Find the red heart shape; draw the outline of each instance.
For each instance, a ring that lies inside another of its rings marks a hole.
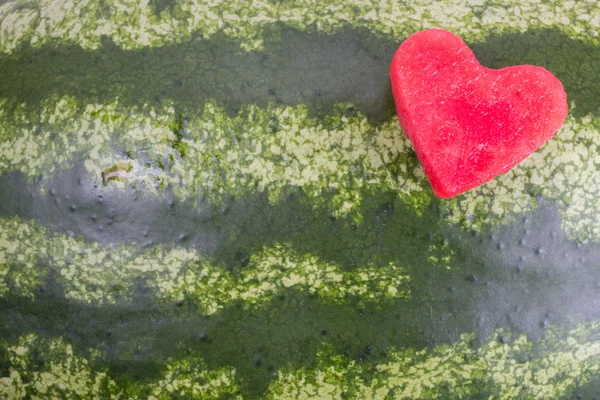
[[[560,81],[544,68],[527,65],[509,67],[496,70],[483,67],[460,37],[440,29],[431,29],[411,35],[399,48],[392,61],[390,71],[393,94],[400,123],[406,135],[411,141],[435,194],[442,198],[449,198],[482,184],[509,170],[550,139],[563,123],[568,111],[565,91]]]

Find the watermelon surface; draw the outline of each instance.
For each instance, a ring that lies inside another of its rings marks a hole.
[[[600,156],[599,9],[596,2],[528,1],[403,2],[371,0],[324,1],[82,0],[17,0],[0,2],[0,398],[294,399],[497,398],[595,398],[600,392]],[[460,35],[486,68],[530,63],[544,67],[561,79],[569,98],[569,116],[555,137],[511,171],[449,201],[435,198],[395,114],[388,74],[391,58],[403,38],[434,25]]]

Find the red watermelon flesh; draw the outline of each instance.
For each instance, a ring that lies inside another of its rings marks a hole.
[[[390,71],[392,88],[400,123],[406,135],[412,142],[418,158],[435,194],[442,198],[449,198],[480,185],[509,170],[550,139],[563,123],[568,111],[565,91],[561,83],[553,74],[541,67],[526,65],[509,67],[496,70],[482,66],[461,38],[454,34],[440,29],[431,29],[411,35],[399,48],[392,61]]]

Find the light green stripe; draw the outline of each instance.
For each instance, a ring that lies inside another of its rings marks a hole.
[[[235,369],[226,367],[209,371],[200,358],[192,358],[166,363],[162,378],[145,386],[128,388],[126,393],[103,371],[93,371],[90,365],[101,353],[92,348],[90,360],[74,354],[73,347],[60,338],[43,339],[33,334],[21,336],[17,345],[7,348],[7,358],[10,362],[10,371],[7,377],[0,377],[0,397],[4,399],[19,399],[23,398],[44,400],[52,398],[71,399],[116,399],[137,398],[136,394],[142,391],[151,395],[147,399],[168,399],[175,395],[180,395],[185,398],[203,399],[240,398],[238,384],[234,382]],[[31,353],[37,353],[45,359],[42,369],[38,367],[32,359]]]
[[[170,183],[176,195],[183,199],[203,197],[218,204],[226,196],[242,197],[250,193],[266,191],[274,204],[279,203],[281,190],[290,186],[302,188],[308,201],[315,206],[324,205],[324,191],[334,191],[335,195],[328,205],[335,216],[351,215],[357,224],[362,218],[357,210],[366,190],[393,190],[419,212],[430,203],[431,195],[410,143],[403,135],[395,118],[380,126],[371,125],[363,115],[344,116],[345,105],[323,120],[311,118],[304,106],[261,107],[249,105],[233,118],[215,104],[207,103],[197,116],[181,126],[172,106],[129,108],[122,107],[117,102],[79,107],[75,100],[65,97],[58,100],[46,100],[40,117],[25,106],[10,114],[0,106],[0,172],[17,169],[32,178],[72,166],[79,153],[83,154],[86,169],[100,180],[102,171],[124,162],[132,167],[124,182],[111,181],[108,185],[135,185],[142,190],[160,193],[160,187]],[[455,199],[441,202],[448,213],[448,220],[476,230],[508,221],[514,216],[538,206],[533,193],[558,200],[563,227],[571,237],[584,241],[600,239],[600,215],[594,211],[600,208],[600,149],[595,145],[600,118],[587,117],[580,119],[570,116],[555,137],[511,171]],[[130,158],[124,158],[115,150],[124,147],[129,150]],[[185,134],[180,142],[174,132],[177,127]]]
[[[344,26],[364,27],[389,37],[400,39],[415,31],[436,26],[451,30],[470,40],[481,40],[490,32],[513,31],[554,27],[571,36],[598,43],[598,34],[600,26],[600,9],[595,1],[534,1],[509,0],[501,3],[481,0],[458,1],[432,1],[422,0],[408,3],[391,0],[349,0],[344,2],[321,0],[276,1],[260,0],[245,2],[234,0],[213,1],[193,0],[180,0],[157,16],[147,0],[106,0],[101,7],[99,0],[54,0],[26,1],[13,1],[0,7],[0,51],[10,52],[23,42],[37,46],[52,40],[75,43],[87,49],[99,48],[102,35],[109,37],[119,46],[126,49],[163,45],[188,39],[193,33],[199,33],[208,38],[219,32],[239,40],[243,49],[256,49],[262,47],[264,27],[277,22],[303,30],[311,26],[322,32],[334,32]]]
[[[239,386],[235,380],[235,369],[226,367],[213,370],[209,370],[199,357],[180,360],[174,360],[168,363],[166,367],[166,374],[157,382],[150,385],[149,392],[151,393],[147,400],[167,400],[175,397],[187,399],[244,399],[240,393]]]
[[[512,338],[500,329],[480,348],[473,348],[473,335],[464,335],[460,341],[452,345],[442,345],[430,350],[397,350],[390,353],[387,361],[374,366],[349,360],[326,349],[319,352],[319,365],[316,369],[282,370],[269,388],[266,398],[281,399],[324,399],[359,398],[364,399],[407,398],[468,398],[488,391],[495,399],[521,399],[558,398],[571,392],[575,387],[600,377],[600,360],[599,323],[587,323],[567,331],[558,327],[550,328],[546,339],[536,344],[523,335]],[[94,371],[90,366],[91,362],[74,354],[72,346],[59,338],[44,339],[31,334],[20,337],[18,342],[6,350],[9,363],[9,375],[0,379],[0,395],[9,398],[48,398],[54,396],[66,396],[70,398],[104,398],[110,393],[112,398],[122,398],[138,393],[151,393],[151,398],[168,398],[177,394],[189,398],[214,398],[239,391],[234,370],[230,366],[208,371],[202,360],[196,356],[168,362],[162,376],[154,382],[129,388],[124,391],[103,371]],[[32,360],[32,352],[45,358],[46,363],[41,367]],[[97,350],[90,349],[91,361],[103,354]],[[363,379],[366,373],[373,379]]]
[[[103,171],[123,162],[132,168],[124,182],[110,182],[111,185],[135,185],[142,190],[153,191],[170,184],[178,197],[185,199],[203,197],[217,203],[227,196],[242,197],[246,194],[267,191],[271,202],[278,203],[282,188],[289,186],[301,187],[315,207],[323,202],[323,191],[330,190],[336,193],[330,205],[335,215],[346,215],[359,205],[365,189],[383,188],[398,191],[403,198],[419,208],[428,202],[423,193],[424,176],[408,141],[403,135],[395,119],[379,127],[370,125],[365,116],[344,117],[345,106],[324,120],[310,118],[305,106],[260,108],[250,104],[234,117],[229,117],[223,109],[211,103],[200,110],[199,116],[180,127],[186,137],[179,142],[173,130],[179,125],[172,105],[159,109],[148,106],[137,108],[122,108],[118,103],[86,105],[81,112],[72,98],[62,98],[57,101],[46,101],[42,108],[41,117],[24,106],[11,115],[0,113],[0,171],[17,170],[32,178],[72,166],[76,156],[83,152],[87,170],[101,180]],[[131,158],[125,159],[115,149],[127,148]],[[360,222],[360,215],[354,213],[355,222]]]
[[[21,336],[18,344],[7,349],[7,358],[10,363],[10,368],[8,376],[0,378],[0,397],[8,399],[22,399],[26,398],[37,399],[58,398],[66,395],[66,398],[91,398],[100,396],[102,386],[107,383],[109,387],[114,387],[114,383],[104,372],[92,373],[88,360],[74,355],[72,346],[64,343],[61,338],[53,339],[48,341],[40,340],[33,334]],[[31,353],[35,350],[42,351],[48,359],[42,371],[37,371],[32,366]]]
[[[9,170],[18,170],[33,178],[44,173],[54,173],[57,169],[70,167],[78,152],[84,151],[89,154],[90,161],[100,159],[100,154],[112,150],[107,146],[120,136],[121,131],[127,131],[127,137],[140,141],[148,139],[150,146],[176,138],[168,126],[174,122],[174,112],[172,108],[165,108],[160,116],[154,114],[152,109],[146,106],[143,110],[131,109],[121,112],[116,102],[107,105],[95,104],[84,106],[82,111],[78,111],[79,106],[73,98],[63,97],[57,101],[47,100],[41,105],[41,110],[29,110],[26,104],[21,104],[12,114],[7,112],[6,101],[0,100],[0,173]],[[93,172],[99,173],[96,166]]]
[[[320,352],[321,365],[313,370],[299,370],[288,372],[279,372],[278,380],[270,386],[270,399],[332,399],[351,398],[370,399],[465,398],[488,392],[496,399],[555,399],[570,392],[574,387],[599,377],[600,349],[598,335],[599,323],[583,325],[565,334],[557,329],[534,350],[534,344],[523,335],[512,340],[501,331],[497,332],[488,343],[476,350],[472,346],[473,335],[466,335],[456,344],[449,346],[440,346],[430,351],[396,351],[389,354],[390,361],[375,366],[372,380],[362,380],[361,373],[369,372],[369,367],[332,354],[328,351]]]
[[[203,313],[211,315],[232,302],[241,301],[251,305],[267,301],[288,288],[316,294],[324,301],[342,303],[353,297],[379,302],[408,296],[408,277],[400,267],[392,263],[386,267],[368,266],[346,271],[311,254],[299,254],[286,244],[276,244],[252,254],[248,265],[236,274],[230,273],[225,266],[215,265],[194,250],[177,247],[168,250],[159,248],[140,253],[132,247],[104,248],[97,243],[89,243],[63,235],[50,233],[32,223],[22,223],[17,219],[2,219],[0,223],[0,295],[17,294],[32,296],[51,271],[59,284],[63,285],[66,298],[87,303],[114,302],[121,298],[130,299],[134,296],[136,279],[142,278],[148,287],[157,291],[159,297],[174,300],[186,297],[196,299]]]

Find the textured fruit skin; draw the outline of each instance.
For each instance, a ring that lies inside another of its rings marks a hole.
[[[600,213],[600,148],[597,144],[600,124],[600,46],[594,34],[600,11],[588,2],[506,0],[501,7],[490,2],[340,0],[256,1],[157,0],[131,1],[0,0],[0,337],[0,399],[381,399],[592,399],[600,393]],[[571,106],[564,127],[548,143],[508,173],[449,201],[433,195],[414,151],[398,123],[388,72],[395,50],[409,35],[432,25],[456,28],[482,64],[494,68],[525,64],[545,66],[563,82]]]
[[[495,70],[482,66],[460,37],[440,29],[431,29],[414,34],[404,41],[395,54],[390,69],[392,89],[401,126],[413,145],[435,194],[442,198],[450,198],[484,183],[509,170],[551,138],[564,122],[568,111],[566,95],[562,83],[551,73],[543,68],[529,65],[514,66]]]

